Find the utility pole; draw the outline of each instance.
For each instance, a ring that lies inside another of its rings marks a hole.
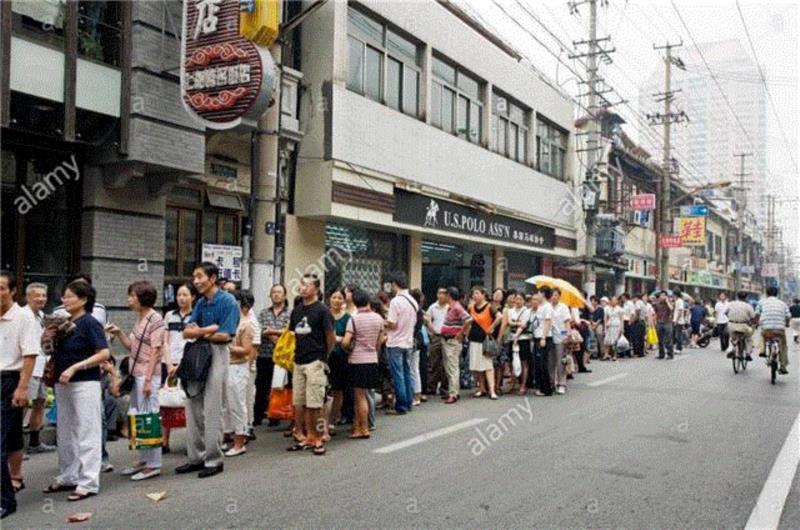
[[[658,215],[660,223],[656,245],[656,252],[658,268],[658,284],[661,289],[669,289],[669,248],[661,248],[661,238],[672,233],[673,225],[671,210],[671,174],[672,170],[671,151],[671,124],[689,120],[684,111],[676,112],[671,112],[671,104],[674,98],[674,94],[681,90],[671,90],[671,66],[675,65],[682,69],[686,69],[680,59],[672,56],[672,49],[682,46],[682,42],[675,44],[667,43],[662,46],[653,46],[654,50],[664,49],[665,79],[665,89],[663,93],[654,94],[658,101],[663,100],[664,106],[663,114],[658,113],[646,115],[652,124],[662,123],[664,127],[664,138],[662,176],[658,201]]]
[[[589,39],[584,41],[573,41],[574,46],[588,45],[588,52],[569,55],[571,59],[587,58],[586,68],[588,91],[588,103],[587,108],[589,117],[586,146],[587,158],[584,186],[591,187],[591,191],[596,193],[598,186],[598,180],[596,170],[598,159],[598,153],[601,149],[599,138],[600,134],[600,127],[598,99],[602,98],[605,104],[611,105],[602,94],[610,90],[600,91],[597,85],[603,81],[598,75],[598,58],[602,58],[606,63],[611,63],[610,55],[615,49],[604,49],[598,44],[610,40],[609,36],[597,38],[597,6],[598,0],[583,0],[582,2],[574,1],[568,3],[572,15],[578,12],[577,7],[584,3],[589,3]],[[593,262],[596,252],[596,213],[593,209],[589,209],[584,206],[586,228],[585,249],[585,264],[584,291],[590,296],[596,294],[596,273]]]
[[[741,268],[744,264],[744,253],[742,253],[744,237],[745,220],[747,208],[747,191],[745,188],[745,178],[747,175],[744,170],[745,158],[754,155],[751,153],[738,153],[733,156],[740,158],[740,169],[738,174],[735,175],[739,177],[739,192],[741,195],[741,200],[737,210],[737,228],[738,232],[737,247],[737,251],[738,265],[735,272],[735,285],[734,292],[737,293],[741,290],[742,276]]]
[[[280,279],[276,277],[275,251],[276,231],[275,223],[278,198],[276,193],[280,163],[279,156],[279,140],[281,83],[280,79],[282,68],[282,41],[277,41],[270,50],[276,65],[279,78],[275,84],[273,95],[275,103],[259,118],[257,130],[254,134],[251,147],[255,152],[255,163],[252,168],[255,173],[252,178],[253,188],[251,192],[254,203],[250,260],[250,288],[256,299],[256,312],[268,305],[268,296],[270,287]]]

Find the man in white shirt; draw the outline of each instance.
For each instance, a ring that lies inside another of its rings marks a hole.
[[[0,513],[1,519],[16,511],[17,506],[12,478],[9,466],[9,460],[20,457],[24,446],[22,424],[24,407],[28,404],[28,387],[40,346],[37,336],[37,323],[30,313],[23,310],[14,300],[17,287],[16,277],[12,272],[2,271],[0,275],[0,374],[2,406],[0,412],[0,428],[2,448],[0,466],[0,474],[2,475]]]
[[[554,346],[551,354],[548,359],[548,365],[556,394],[565,394],[566,390],[566,369],[564,356],[567,354],[564,344],[567,334],[572,327],[572,317],[569,308],[565,304],[560,302],[560,289],[554,288],[550,300],[553,309],[552,324],[553,342]]]
[[[725,293],[720,293],[718,300],[714,307],[716,323],[717,333],[720,339],[720,347],[723,352],[727,351],[729,346],[728,321],[727,313],[729,305]]]
[[[687,307],[684,299],[683,298],[683,293],[679,290],[675,290],[675,299],[673,311],[673,337],[676,352],[682,353],[683,349],[684,327],[685,329]]]
[[[395,393],[395,407],[390,414],[404,415],[411,411],[414,395],[409,358],[414,346],[414,330],[417,319],[418,305],[409,293],[406,274],[402,271],[390,274],[389,282],[394,296],[390,302],[386,321],[387,335],[386,343],[390,369]]]
[[[552,292],[550,288],[544,287],[535,296],[536,300],[534,304],[536,308],[531,325],[534,338],[534,357],[535,383],[539,386],[534,393],[537,396],[548,396],[553,394],[553,388],[548,363],[549,357],[553,349],[552,330],[553,308],[549,301]]]
[[[437,300],[429,306],[424,316],[426,326],[430,336],[430,343],[428,349],[428,373],[426,394],[435,395],[439,386],[441,394],[446,395],[447,380],[444,368],[443,353],[443,341],[441,331],[449,307],[447,289],[441,286],[437,291]]]
[[[29,435],[28,454],[34,454],[54,451],[56,447],[40,442],[40,432],[44,423],[44,413],[47,394],[47,387],[41,380],[47,360],[47,356],[40,347],[29,386],[28,397],[33,403],[29,421]],[[44,320],[44,314],[43,309],[46,304],[48,287],[42,283],[31,283],[25,288],[27,305],[23,308],[38,324],[36,341],[40,343]]]

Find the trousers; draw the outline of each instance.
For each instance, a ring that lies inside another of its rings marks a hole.
[[[221,440],[223,427],[222,422],[222,410],[224,385],[228,375],[229,361],[229,350],[227,344],[212,344],[212,361],[207,380],[203,383],[192,382],[188,384],[187,393],[196,397],[188,398],[186,408],[187,432],[187,450],[189,461],[193,463],[205,462],[206,467],[215,467],[222,464]]]

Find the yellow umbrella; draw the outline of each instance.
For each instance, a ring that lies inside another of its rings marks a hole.
[[[560,301],[571,307],[583,308],[587,303],[579,289],[574,286],[565,280],[544,275],[536,275],[526,280],[526,282],[534,285],[538,288],[544,287],[557,288],[561,291]]]

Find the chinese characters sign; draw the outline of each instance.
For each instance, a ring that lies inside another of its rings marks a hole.
[[[639,194],[637,195],[633,195],[630,200],[630,205],[632,210],[651,210],[655,209],[656,201],[656,194]]]
[[[660,237],[660,248],[682,248],[681,235],[665,235]]]
[[[181,88],[184,107],[207,127],[214,129],[228,129],[239,125],[243,119],[256,120],[268,107],[275,75],[275,66],[269,51],[243,38],[239,33],[240,0],[184,0],[181,75]]]
[[[705,246],[706,242],[705,217],[677,217],[678,231],[683,246]]]
[[[210,244],[203,243],[202,248],[202,261],[214,263],[218,268],[220,273],[220,277],[236,282],[242,281],[242,246]]]

